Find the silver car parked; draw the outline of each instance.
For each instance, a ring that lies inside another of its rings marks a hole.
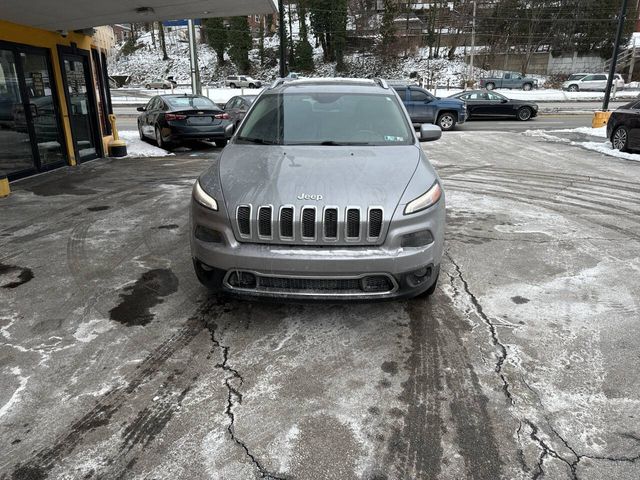
[[[342,299],[382,299],[430,294],[435,290],[443,251],[445,219],[445,199],[440,180],[418,142],[440,139],[440,127],[427,124],[421,126],[419,139],[413,129],[407,112],[394,90],[381,80],[315,80],[277,81],[256,99],[242,124],[220,156],[195,182],[191,206],[191,249],[196,275],[203,284],[213,290],[242,295],[333,300]]]

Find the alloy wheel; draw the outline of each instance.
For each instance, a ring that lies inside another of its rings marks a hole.
[[[439,117],[438,124],[441,128],[443,130],[450,130],[454,125],[455,121],[452,115],[450,114],[444,114]]]
[[[623,127],[619,127],[614,133],[612,141],[613,147],[618,150],[624,151],[626,148],[628,137],[626,129]]]
[[[531,117],[531,112],[529,108],[525,107],[518,110],[518,119],[522,121],[526,121],[530,119]]]

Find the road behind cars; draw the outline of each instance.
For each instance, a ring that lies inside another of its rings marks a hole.
[[[424,478],[530,478],[542,475],[555,479],[634,479],[640,477],[637,413],[640,394],[640,355],[637,299],[640,294],[638,264],[640,165],[515,134],[492,135],[453,131],[425,149],[437,167],[448,195],[447,247],[441,284],[431,300],[337,306],[248,303],[209,297],[194,277],[188,247],[188,205],[194,179],[212,159],[179,155],[158,159],[99,160],[15,183],[10,197],[3,200],[0,248],[0,478],[178,478],[247,479],[264,477],[301,479]]]

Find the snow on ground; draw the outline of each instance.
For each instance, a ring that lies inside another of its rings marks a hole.
[[[169,155],[174,155],[174,154],[141,140],[137,131],[119,131],[119,137],[127,143],[127,157],[133,158],[140,157],[163,157]]]
[[[548,130],[528,130],[523,133],[526,136],[541,138],[549,142],[557,143],[561,143],[582,148],[620,159],[635,161],[640,161],[640,154],[632,153],[622,152],[613,148],[611,142],[607,140],[603,142],[591,141],[573,140],[560,136],[565,133],[587,135],[591,137],[597,137],[606,138],[606,126],[598,128],[580,127],[572,129]]]
[[[598,137],[606,138],[607,134],[606,133],[606,125],[598,128],[584,127],[579,127],[571,129],[561,129],[549,131],[552,133],[556,132],[557,133],[576,133],[588,135]]]

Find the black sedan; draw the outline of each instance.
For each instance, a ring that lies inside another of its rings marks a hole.
[[[620,107],[611,113],[606,128],[607,137],[611,140],[613,148],[622,151],[640,151],[640,101],[637,100]]]
[[[145,107],[137,107],[138,111],[143,112],[138,118],[138,131],[141,139],[153,139],[160,148],[168,149],[185,140],[213,140],[218,147],[224,147],[227,142],[226,127],[231,124],[228,114],[222,110],[212,101],[206,97],[195,95],[179,95],[160,95],[152,97]]]
[[[538,110],[538,105],[532,102],[510,99],[497,93],[483,90],[472,90],[458,93],[450,96],[453,98],[457,98],[466,102],[467,106],[468,119],[493,118],[514,117],[519,120],[525,121],[537,116]]]
[[[255,99],[257,95],[242,95],[233,97],[224,105],[224,111],[229,114],[231,123],[235,126],[236,130],[246,114],[249,108]]]

